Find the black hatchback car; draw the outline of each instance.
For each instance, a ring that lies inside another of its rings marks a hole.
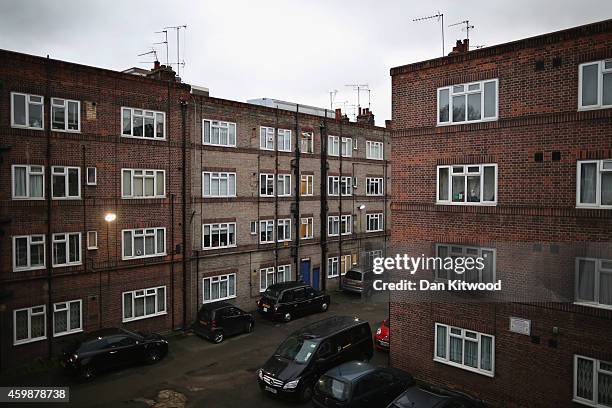
[[[260,299],[256,303],[258,308],[258,312],[273,319],[281,319],[287,322],[296,317],[318,312],[324,312],[328,310],[330,303],[330,296],[322,293],[316,290],[309,285],[303,282],[285,282],[269,286]]]
[[[344,316],[334,316],[306,326],[290,335],[277,349],[258,372],[258,382],[261,390],[267,394],[305,401],[311,398],[313,387],[317,379],[330,368],[352,360],[369,360],[373,354],[373,344],[369,323],[354,317]]]
[[[168,351],[168,343],[161,335],[153,333],[149,334],[135,333],[122,328],[108,328],[86,334],[65,349],[61,364],[68,371],[79,375],[84,379],[88,380],[94,377],[99,372],[117,369],[141,363],[155,363],[164,357]]]
[[[392,401],[408,387],[416,383],[411,375],[403,371],[392,368],[378,367],[362,362],[352,361],[333,368],[321,376],[314,388],[313,403],[314,407],[335,408],[359,408],[384,407]]]
[[[255,323],[253,315],[242,310],[230,303],[223,301],[203,304],[198,313],[198,317],[193,325],[193,329],[196,334],[205,338],[215,343],[221,343],[225,337],[245,333],[249,333],[253,331]]]
[[[484,403],[480,400],[463,393],[427,386],[420,386],[414,385],[406,390],[387,406],[387,408],[485,408]]]

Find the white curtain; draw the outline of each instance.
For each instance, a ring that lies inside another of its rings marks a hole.
[[[484,370],[492,370],[492,357],[493,353],[492,346],[492,338],[487,336],[481,336],[481,359],[480,368]]]
[[[580,203],[596,203],[596,189],[597,163],[587,163],[581,165],[580,192]]]

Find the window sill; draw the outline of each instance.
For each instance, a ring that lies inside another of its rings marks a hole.
[[[225,297],[209,300],[203,301],[202,304],[213,303],[219,301],[227,300],[231,299],[235,299],[236,297],[236,295],[232,295],[234,296]]]
[[[79,197],[52,197],[52,200],[55,201],[60,201],[81,200],[81,199],[80,195]]]
[[[165,253],[142,256],[124,257],[122,257],[122,260],[127,261],[137,259],[142,259],[158,257],[162,257],[167,255],[167,253],[163,252]]]
[[[591,407],[598,408],[608,408],[604,405],[599,405],[599,404],[592,401],[586,400],[579,397],[575,397],[571,400],[576,403],[577,403]]]
[[[456,363],[449,361],[440,359],[436,357],[434,357],[433,361],[440,363],[451,366],[468,371],[472,372],[492,378],[494,378],[494,372],[489,372],[485,371],[475,368]]]
[[[81,134],[81,130],[80,129],[76,130],[71,130],[59,129],[51,128],[52,132],[67,133]]]
[[[602,106],[598,105],[596,106],[578,107],[578,112],[586,111],[601,110],[608,109],[612,108],[612,105],[604,105]]]
[[[16,341],[13,342],[13,346],[16,346],[31,343],[47,339],[47,336],[42,336],[44,337],[39,337],[37,338],[24,340]]]
[[[497,206],[497,202],[485,202],[481,203],[471,202],[454,202],[438,201],[437,200],[436,205],[460,206],[475,206],[492,207]]]
[[[366,233],[370,233],[383,232],[383,230],[381,229],[377,229],[379,230],[366,230]]]
[[[137,136],[127,135],[122,134],[120,135],[122,138],[133,139],[145,140],[158,141],[165,141],[167,140],[166,137],[161,138],[153,137],[153,138],[141,136]]]
[[[597,309],[610,310],[612,310],[612,305],[609,305],[597,303],[593,303],[577,301],[573,303],[575,304],[574,305],[589,307]]]
[[[17,201],[41,201],[45,200],[45,197],[37,197],[33,198],[29,197],[12,197],[12,200]]]
[[[25,268],[13,268],[13,272],[17,272],[15,273],[30,271],[41,270],[46,269],[46,266],[42,265],[44,266],[33,267]]]
[[[478,120],[465,121],[457,122],[437,122],[436,126],[439,127],[455,126],[460,125],[466,125],[479,123],[494,122],[499,120],[498,116],[493,118],[489,118]]]
[[[64,267],[69,267],[82,265],[82,262],[80,261],[78,262],[69,263],[61,264],[53,264],[52,266],[53,268]]]
[[[75,329],[77,330],[73,330],[65,332],[58,333],[54,333],[53,337],[55,338],[57,337],[61,337],[65,336],[79,333],[83,332],[83,329]]]
[[[236,245],[232,245],[228,246],[216,247],[205,248],[207,247],[202,247],[202,250],[205,251],[212,251],[222,249],[235,248],[238,246]]]
[[[45,130],[44,127],[36,127],[24,126],[12,124],[11,127],[11,128],[20,129],[37,130],[41,130],[39,131]]]
[[[166,311],[163,312],[161,312],[149,315],[132,318],[123,318],[122,321],[124,323],[152,318],[160,316],[168,315]]]
[[[126,200],[143,200],[160,199],[164,199],[166,198],[165,194],[164,196],[160,196],[142,197],[128,197],[122,196],[121,199]]]
[[[576,205],[575,209],[598,210],[608,210],[612,209],[612,205]]]
[[[95,250],[100,249],[96,246],[94,247],[87,247],[87,250]]]
[[[237,196],[236,195],[218,196],[207,196],[203,195],[202,198],[211,199],[224,199],[233,198],[237,198]]]
[[[204,143],[203,141],[202,145],[205,146],[210,146],[226,148],[235,148],[238,146],[234,145],[226,145],[220,144],[208,143]]]

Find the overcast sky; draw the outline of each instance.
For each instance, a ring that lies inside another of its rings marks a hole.
[[[470,31],[470,44],[488,46],[588,23],[612,18],[612,0],[417,1],[383,0],[320,0],[286,1],[270,0],[164,1],[0,0],[0,48],[117,70],[135,66],[149,68],[152,56],[137,56],[150,50],[153,43],[163,41],[163,35],[154,33],[168,26],[187,24],[187,29],[181,37],[181,57],[187,65],[180,72],[185,82],[209,87],[212,96],[242,101],[253,98],[267,97],[323,107],[330,107],[330,90],[338,89],[334,108],[346,104],[350,115],[354,111],[350,106],[357,103],[356,92],[345,84],[369,84],[371,91],[371,107],[380,126],[390,117],[390,68],[396,66],[441,56],[441,30],[439,21],[411,22],[414,18],[443,12],[445,26],[468,19],[475,28]],[[458,26],[445,28],[447,54],[456,40],[466,35]],[[169,31],[170,59],[176,61],[175,32]],[[164,64],[166,58],[164,45],[156,45],[159,58]],[[363,92],[361,106],[367,106],[369,96]]]

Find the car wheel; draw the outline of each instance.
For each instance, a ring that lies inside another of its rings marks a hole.
[[[307,384],[303,386],[300,396],[302,402],[308,402],[312,397],[312,392],[313,394],[312,387],[312,386]]]
[[[286,323],[287,322],[291,321],[292,317],[290,313],[285,313],[283,317],[283,319]]]
[[[321,306],[321,310],[322,312],[326,312],[328,309],[328,305],[325,301]]]
[[[247,333],[251,333],[252,332],[254,327],[254,323],[253,322],[249,322],[247,325],[245,332]]]
[[[224,336],[222,331],[216,331],[214,335],[213,342],[217,344],[221,343],[224,339]]]
[[[96,371],[94,367],[90,364],[87,365],[81,368],[81,372],[80,372],[82,380],[88,381],[92,380],[95,376],[96,375]]]
[[[147,363],[150,364],[154,364],[158,362],[161,358],[161,354],[160,350],[156,347],[155,347],[148,350],[147,357]]]

